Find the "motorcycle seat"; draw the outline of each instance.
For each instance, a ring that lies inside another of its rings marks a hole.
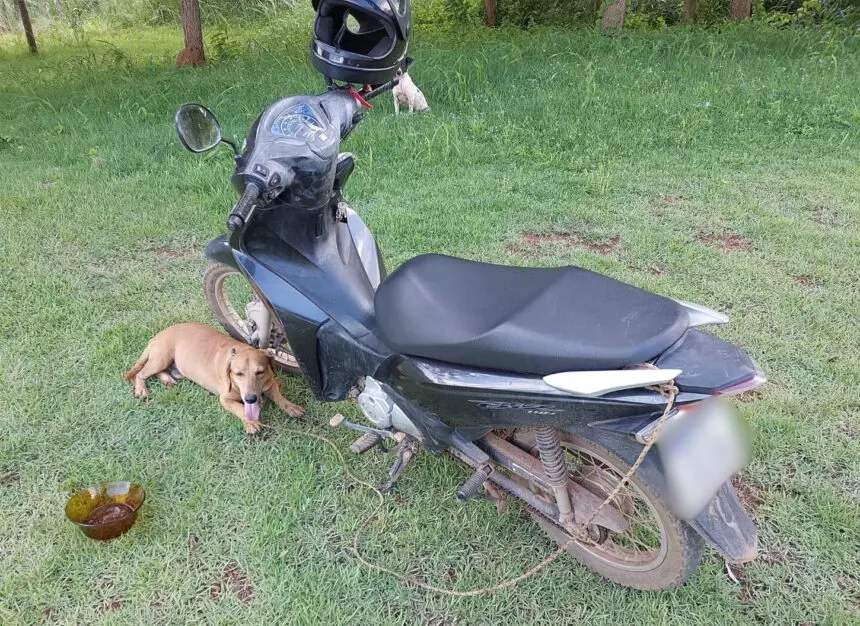
[[[566,371],[609,370],[654,359],[678,340],[690,325],[686,309],[678,302],[579,267],[539,268],[512,267],[476,262],[432,253],[410,259],[383,281],[376,292],[374,304],[380,338],[394,351],[409,355],[486,369],[542,375]]]

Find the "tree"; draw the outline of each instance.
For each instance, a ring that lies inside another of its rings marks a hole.
[[[697,0],[684,0],[683,4],[681,21],[685,24],[692,24],[695,20],[695,16],[697,5]]]
[[[28,45],[30,52],[34,54],[38,52],[36,42],[32,27],[26,2],[26,0],[17,0],[18,11],[20,15]]]
[[[485,11],[486,15],[486,22],[487,26],[492,27],[497,27],[496,0],[484,0]]]
[[[187,65],[198,66],[205,63],[204,47],[200,14],[199,0],[181,0],[181,15],[184,33],[184,39],[185,47],[177,57],[176,66],[181,67]]]
[[[627,0],[607,0],[606,7],[602,19],[601,27],[603,31],[619,31],[623,30],[627,4]]]
[[[732,19],[740,21],[749,18],[751,14],[752,3],[751,0],[731,0],[731,15]]]

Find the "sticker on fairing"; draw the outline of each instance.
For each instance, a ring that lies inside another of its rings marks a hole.
[[[274,122],[271,130],[274,134],[298,140],[311,141],[318,137],[322,141],[327,140],[327,135],[323,132],[324,128],[314,112],[307,104],[298,104],[291,107],[281,114]]]
[[[486,400],[468,400],[471,403],[477,404],[478,408],[489,410],[517,410],[532,414],[548,415],[563,412],[563,409],[555,408],[550,405],[531,403],[505,402]]]

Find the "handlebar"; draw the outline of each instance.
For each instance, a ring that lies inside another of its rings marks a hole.
[[[399,83],[399,76],[374,88],[367,84],[362,91],[357,91],[350,86],[337,86],[329,80],[329,91],[319,96],[303,97],[304,101],[312,100],[320,104],[335,127],[339,130],[340,138],[344,139],[361,119],[361,106],[370,107],[367,101],[392,89]],[[268,198],[280,191],[279,187],[267,188],[266,181],[255,181],[250,176],[245,178],[246,184],[243,194],[233,208],[226,222],[227,228],[231,231],[237,231],[244,227],[261,194],[265,191]],[[264,151],[259,157],[260,163],[264,163],[270,169],[276,164],[265,162],[271,155]],[[252,171],[251,163],[246,163],[243,156],[240,169],[248,172]],[[286,185],[285,176],[281,174],[280,182]],[[269,182],[276,186],[274,174]],[[409,58],[404,65],[404,69],[412,62]]]
[[[239,200],[233,208],[227,221],[227,228],[231,231],[238,230],[244,226],[249,215],[254,207],[255,203],[259,196],[260,190],[256,183],[249,182],[246,186],[243,194]]]

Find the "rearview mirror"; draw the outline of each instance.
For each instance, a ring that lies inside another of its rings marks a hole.
[[[210,150],[222,142],[222,129],[214,114],[204,106],[197,104],[184,104],[178,110],[175,117],[176,131],[183,145],[192,152],[199,153]]]

